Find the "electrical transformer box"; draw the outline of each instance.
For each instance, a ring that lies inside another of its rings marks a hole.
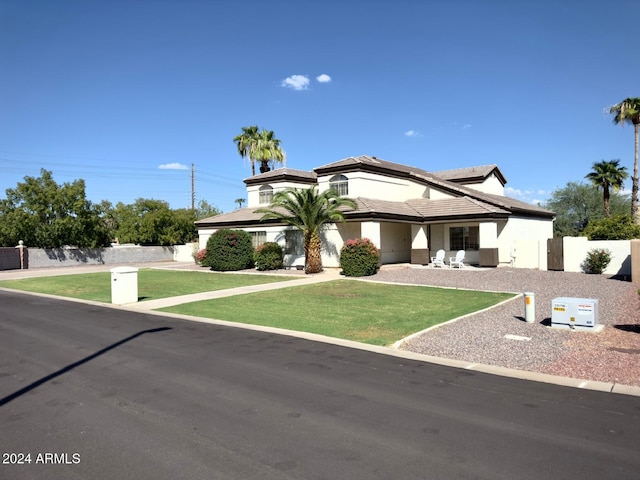
[[[562,297],[552,299],[552,310],[551,325],[552,327],[592,331],[598,327],[598,305],[599,303],[597,299]]]

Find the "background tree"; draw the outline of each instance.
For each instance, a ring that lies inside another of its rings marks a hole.
[[[235,201],[236,204],[238,204],[238,208],[242,208],[242,206],[246,200],[243,198],[237,198]]]
[[[305,256],[305,273],[317,273],[323,271],[321,254],[322,246],[320,232],[329,224],[344,221],[343,209],[348,208],[354,209],[358,207],[353,199],[339,196],[335,190],[329,190],[319,193],[314,186],[307,189],[290,188],[275,193],[273,200],[269,207],[256,210],[256,213],[264,213],[262,220],[274,219],[295,227],[302,231]]]
[[[6,198],[0,201],[0,245],[14,246],[22,239],[28,247],[53,248],[69,245],[80,247],[101,247],[109,245],[109,233],[105,217],[106,213],[104,204],[95,205],[86,199],[84,180],[80,179],[60,185],[55,182],[51,171],[42,169],[40,177],[24,176],[24,182],[19,182],[15,188],[6,190]]]
[[[590,221],[582,233],[591,240],[628,240],[640,238],[640,225],[635,224],[628,213],[616,214],[609,218],[604,218]]]
[[[207,202],[206,200],[202,199],[198,203],[195,210],[195,219],[198,220],[211,217],[218,215],[222,213],[222,211]]]
[[[634,128],[635,150],[632,180],[631,205],[631,215],[636,224],[640,224],[640,212],[638,209],[638,163],[640,112],[640,98],[627,98],[609,108],[609,113],[614,115],[613,122],[624,126],[625,123],[632,124]]]
[[[233,141],[236,143],[238,152],[242,158],[249,158],[252,171],[252,176],[255,176],[255,158],[253,155],[253,148],[258,136],[258,126],[250,126],[248,127],[242,127],[242,133],[234,137]]]
[[[556,213],[556,218],[554,222],[554,236],[558,237],[567,236],[577,236],[582,233],[590,221],[597,220],[604,218],[604,214],[602,206],[602,195],[596,187],[585,183],[569,182],[565,187],[554,190],[549,200],[542,206]],[[610,210],[613,215],[629,212],[630,204],[630,198],[613,191],[610,196]]]
[[[620,166],[620,160],[603,161],[593,164],[592,171],[585,176],[595,188],[602,188],[603,192],[604,214],[606,218],[611,218],[610,201],[610,190],[617,192],[623,187],[623,182],[628,176],[626,167]]]
[[[116,226],[115,236],[120,243],[131,243],[145,245],[161,245],[165,246],[192,242],[197,236],[197,230],[195,226],[195,212],[190,209],[171,210],[167,202],[159,200],[139,198],[132,204],[126,205],[120,201],[116,206],[111,215]]]

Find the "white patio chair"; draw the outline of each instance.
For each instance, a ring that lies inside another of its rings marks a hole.
[[[438,267],[443,268],[447,266],[445,262],[445,250],[441,249],[436,252],[436,256],[435,257],[431,257],[431,266],[434,268]]]
[[[465,252],[464,250],[460,250],[456,253],[456,257],[450,257],[450,259],[449,264],[451,268],[456,267],[460,268],[464,268],[464,264],[463,261],[465,256]]]

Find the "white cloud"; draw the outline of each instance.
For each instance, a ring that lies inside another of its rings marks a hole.
[[[322,74],[318,76],[317,75],[316,80],[320,83],[327,83],[332,81],[330,80],[332,80],[330,76],[326,74]]]
[[[189,167],[186,165],[176,162],[172,163],[162,164],[157,168],[161,169],[174,170],[187,170]]]
[[[404,133],[405,136],[410,137],[420,137],[423,135],[418,132],[414,130],[409,130]]]
[[[543,204],[548,200],[538,198],[540,197],[538,196],[547,197],[548,193],[547,191],[542,189],[534,190],[523,190],[510,187],[505,187],[505,195],[534,205]]]
[[[310,82],[308,76],[302,75],[293,75],[288,77],[282,81],[281,86],[291,88],[295,90],[307,90]]]
[[[461,128],[463,129],[467,129],[472,127],[472,125],[470,124],[466,124]]]

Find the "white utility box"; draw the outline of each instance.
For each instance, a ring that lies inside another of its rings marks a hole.
[[[117,267],[110,270],[111,274],[111,294],[112,304],[123,305],[121,304],[136,303],[138,300],[138,268],[134,267]]]
[[[552,300],[552,310],[551,325],[552,327],[576,330],[594,331],[599,330],[598,315],[598,309],[599,301],[595,299],[564,297],[560,297]]]

